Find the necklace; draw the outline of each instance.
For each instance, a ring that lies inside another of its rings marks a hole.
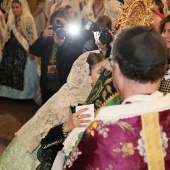
[[[94,7],[94,3],[93,5],[93,9],[94,17],[96,18],[103,8],[103,4],[102,6],[102,8],[101,6],[99,10]]]

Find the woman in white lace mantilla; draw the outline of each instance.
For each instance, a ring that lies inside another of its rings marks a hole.
[[[89,0],[86,6],[85,5],[82,11],[82,18],[85,18],[93,22],[95,22],[98,18],[99,16],[104,15],[105,10],[108,2],[108,0]]]
[[[34,169],[38,166],[39,162],[37,159],[37,151],[39,148],[41,140],[46,136],[50,129],[67,121],[71,114],[70,106],[76,106],[81,103],[84,103],[89,95],[92,88],[91,83],[92,85],[92,79],[90,75],[89,65],[86,61],[89,54],[88,52],[78,58],[78,59],[74,64],[67,80],[67,83],[51,98],[38,110],[34,117],[27,122],[16,134],[16,136],[7,148],[0,158],[0,169],[17,170],[27,170]]]
[[[33,18],[31,14],[26,0],[12,0],[10,7],[11,7],[9,12],[7,26],[7,40],[4,46],[3,50],[2,59],[0,65],[0,96],[5,97],[16,99],[30,99],[34,98],[34,96],[39,84],[39,79],[37,71],[36,63],[32,60],[30,60],[28,51],[31,44],[36,40],[37,36],[36,29]]]

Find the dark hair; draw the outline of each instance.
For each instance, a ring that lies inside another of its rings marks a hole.
[[[55,18],[59,17],[64,19],[69,22],[70,20],[70,16],[66,8],[60,8],[58,9],[52,13],[51,18],[50,16],[50,21],[49,21],[51,25],[52,25]]]
[[[101,28],[102,26],[102,28],[107,27],[110,31],[112,28],[112,23],[111,19],[107,16],[106,15],[102,15],[101,17],[100,15],[95,23]]]
[[[128,37],[124,35],[133,35],[133,37],[138,34],[139,28],[137,31],[137,25],[136,27],[128,28],[122,31],[118,36],[118,37],[115,41],[113,48],[113,60],[117,62],[122,73],[125,76],[129,79],[143,83],[151,82],[152,83],[157,81],[165,75],[167,67],[167,63],[166,58],[167,55],[163,54],[161,55],[165,55],[163,61],[159,62],[159,60],[157,63],[149,65],[140,64],[142,63],[137,64],[140,60],[133,61],[132,58],[136,55],[142,56],[134,50],[133,49],[129,47],[129,49],[124,49],[126,52],[119,54],[121,48],[128,48],[128,46],[122,45],[124,39],[122,38],[126,38]],[[166,46],[164,43],[164,51],[161,42],[165,43],[164,42],[162,38],[159,33],[155,32],[153,28],[150,27],[146,28],[143,27],[143,31],[145,29],[150,29],[149,33],[152,33],[155,38],[156,36],[155,40],[162,46],[160,47],[165,53],[166,51]],[[156,51],[152,53],[154,54],[152,55],[159,55],[158,51]],[[131,45],[136,42],[137,43],[135,38],[133,38],[133,42]],[[124,44],[131,44],[127,41],[125,40]],[[137,32],[131,31],[127,31],[132,29],[136,31]],[[139,45],[143,42],[140,40],[138,44]],[[146,36],[142,35],[144,40],[145,38],[146,40]],[[132,37],[131,39],[129,37],[130,41],[131,43],[132,41]],[[132,48],[136,48],[137,45]],[[127,55],[134,55],[134,56],[129,56]],[[151,48],[149,45],[148,46],[148,48]],[[160,42],[159,39],[158,39],[160,36]],[[147,43],[149,44],[150,43],[152,42]],[[129,53],[129,54],[126,53],[130,52]]]
[[[73,7],[69,5],[66,5],[65,7],[67,10]]]
[[[89,65],[90,72],[94,66],[102,61],[106,60],[105,59],[104,55],[100,54],[101,53],[96,53],[90,52],[88,57],[87,58],[87,62]]]
[[[169,22],[170,22],[170,15],[167,16],[163,19],[161,20],[160,25],[160,33],[162,33],[164,29],[166,23]]]
[[[150,82],[154,82],[161,78],[165,75],[167,67],[167,63],[164,63],[152,66],[153,67],[149,67],[135,66],[134,64],[130,63],[127,61],[117,57],[115,59],[119,65],[120,69],[123,74],[124,75],[128,78],[132,80],[139,81],[137,82],[143,83]]]

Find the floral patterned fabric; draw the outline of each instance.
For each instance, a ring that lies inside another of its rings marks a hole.
[[[39,165],[39,161],[37,159],[37,151],[39,147],[35,150],[32,154],[28,152],[24,146],[19,142],[17,137],[15,137],[12,141],[7,147],[3,153],[0,157],[0,170],[35,170],[38,165]]]
[[[67,163],[67,167],[64,169],[79,169],[83,170],[84,169],[91,170],[95,169],[100,170],[110,170],[114,169],[118,170],[122,170],[122,168],[126,170],[148,170],[146,154],[144,143],[144,140],[141,121],[141,119],[138,115],[138,117],[130,118],[118,121],[114,124],[105,124],[101,121],[95,122],[88,128],[79,145],[74,151],[70,159]],[[165,169],[168,170],[170,169],[170,134],[168,130],[170,127],[170,122],[164,121],[170,117],[170,109],[169,111],[161,112],[160,120],[161,120],[160,124],[160,128],[163,145],[164,156],[165,160]],[[71,164],[74,160],[73,165]]]
[[[151,113],[124,118],[117,121],[106,121],[98,120],[93,122],[88,128],[82,138],[77,147],[74,148],[70,157],[64,166],[64,170],[72,169],[91,170],[148,170],[146,169],[155,170],[162,170],[160,169],[170,170],[170,131],[169,133],[170,125],[170,109],[162,109],[158,108],[159,112]],[[152,148],[153,146],[157,146],[158,143],[160,143],[160,148],[156,147]],[[153,140],[152,139],[157,136],[161,136]],[[155,133],[157,127],[158,134]],[[152,160],[156,159],[156,162],[152,162]],[[153,118],[157,117],[157,121]],[[152,143],[152,145],[148,145],[148,143]],[[157,151],[161,148],[161,152]],[[148,154],[152,152],[152,156]],[[170,103],[167,107],[170,108]],[[124,107],[122,106],[115,106],[118,107]],[[149,160],[151,157],[151,161]]]

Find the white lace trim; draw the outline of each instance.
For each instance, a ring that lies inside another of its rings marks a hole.
[[[119,105],[113,106],[102,107],[95,119],[98,120],[102,120],[107,121],[111,120],[113,121],[117,121],[120,119],[129,118],[152,112],[159,112],[161,111],[170,109],[170,94],[163,96],[163,94],[158,91],[151,95],[138,95],[130,97],[125,100],[124,100],[122,104],[125,104],[126,102],[130,102],[133,104],[127,104],[123,106]]]

